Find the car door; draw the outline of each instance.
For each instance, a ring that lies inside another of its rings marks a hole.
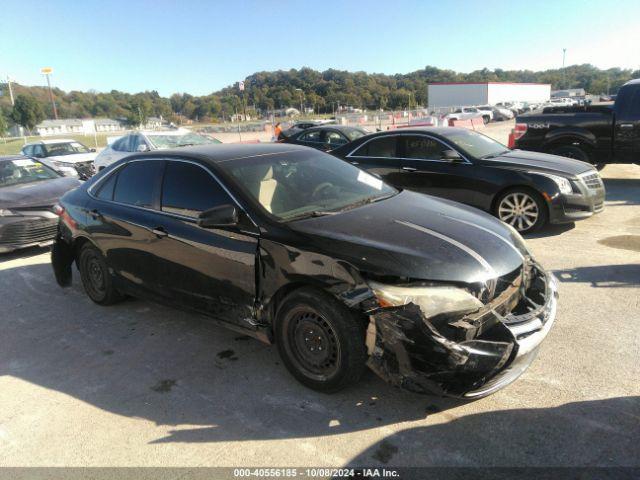
[[[473,205],[474,197],[473,165],[463,158],[453,161],[444,159],[444,151],[452,148],[433,136],[425,135],[402,134],[398,138],[398,154],[402,158],[400,166],[401,174],[400,187],[445,198]]]
[[[397,156],[397,135],[383,135],[366,141],[345,157],[347,161],[360,168],[378,176],[386,182],[394,186],[399,186],[403,177],[400,166],[400,160]]]
[[[167,160],[163,177],[160,207],[162,214],[154,228],[163,234],[155,254],[158,259],[157,280],[160,294],[184,307],[202,311],[219,319],[247,327],[251,321],[255,295],[255,261],[258,245],[258,235],[254,225],[208,167],[188,160]],[[197,219],[200,212],[226,204],[234,205],[240,209],[240,227],[218,228],[205,228],[198,226]]]
[[[162,234],[153,230],[160,223],[159,200],[159,192],[164,162],[158,159],[147,159],[128,162],[95,186],[95,191],[90,189],[91,199],[86,208],[88,221],[87,230],[95,243],[105,256],[115,275],[117,283],[125,290],[137,295],[157,297],[158,253],[163,249]]]
[[[616,116],[614,128],[614,139],[615,157],[617,161],[626,163],[635,162],[640,162],[640,85],[624,88],[616,100]]]

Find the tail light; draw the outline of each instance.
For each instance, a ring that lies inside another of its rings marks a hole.
[[[514,133],[514,139],[517,140],[523,137],[526,133],[528,128],[527,124],[523,123],[517,123],[515,124]]]

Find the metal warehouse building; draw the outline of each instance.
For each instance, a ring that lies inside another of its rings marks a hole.
[[[497,82],[471,83],[437,83],[428,85],[428,108],[443,108],[480,105],[494,105],[501,102],[521,102],[538,103],[550,101],[551,88],[550,84]]]

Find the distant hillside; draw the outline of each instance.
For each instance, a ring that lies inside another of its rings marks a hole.
[[[640,72],[616,68],[605,70],[586,64],[567,67],[564,71],[557,69],[537,72],[525,70],[512,71],[483,69],[466,74],[430,67],[406,74],[391,75],[341,71],[332,69],[320,72],[307,68],[295,70],[253,73],[245,81],[245,99],[247,111],[272,109],[300,105],[301,97],[305,106],[312,107],[318,112],[329,113],[340,104],[369,109],[388,108],[395,109],[427,104],[427,84],[434,82],[461,81],[502,81],[551,83],[553,89],[566,88],[584,88],[587,92],[597,94],[616,91],[627,80],[640,77]],[[134,121],[140,117],[157,116],[173,119],[179,115],[191,119],[203,121],[224,118],[244,108],[236,84],[207,95],[175,94],[168,98],[162,97],[155,91],[130,94],[113,90],[107,93],[54,90],[60,118],[111,117],[127,117]],[[14,84],[14,95],[24,94],[33,96],[41,103],[48,118],[53,117],[46,87],[30,87]],[[7,119],[11,110],[8,92],[0,96],[0,109]]]

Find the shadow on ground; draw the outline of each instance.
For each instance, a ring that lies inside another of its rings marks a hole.
[[[621,205],[640,205],[640,178],[605,178],[603,181],[605,185],[607,202],[612,202]]]
[[[419,465],[444,466],[448,465],[489,467],[494,466],[518,467],[529,466],[549,467],[554,466],[580,466],[587,467],[610,466],[640,467],[640,445],[637,441],[640,430],[640,397],[634,396],[582,402],[568,403],[555,408],[506,410],[474,414],[454,419],[445,423],[409,429],[396,433],[373,445],[351,460],[348,465],[352,466],[391,465],[411,465],[411,457],[407,455],[410,450],[419,449],[423,452]]]
[[[634,287],[640,285],[640,264],[622,264],[618,265],[610,265],[579,267],[566,270],[557,270],[553,272],[561,282],[568,282],[589,283],[592,287],[605,288]]]

